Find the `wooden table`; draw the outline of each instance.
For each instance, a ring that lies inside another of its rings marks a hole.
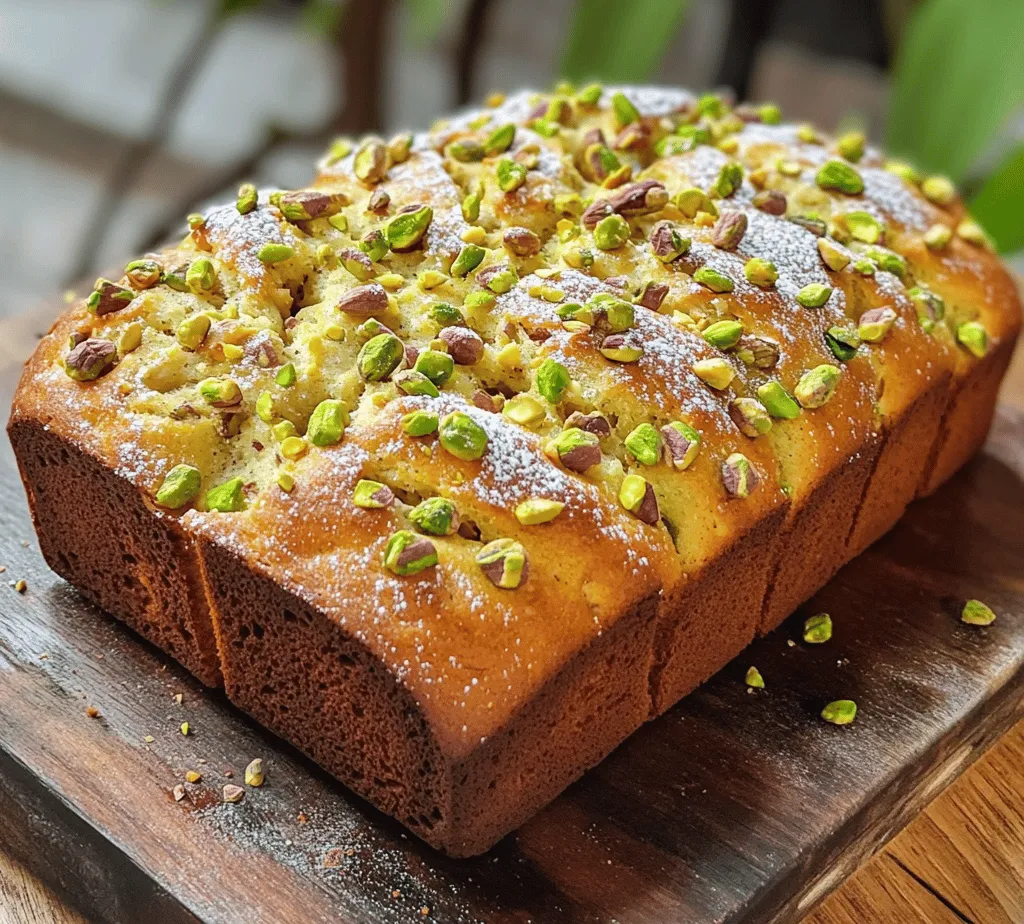
[[[1021,924],[1024,920],[1024,721],[1011,730],[986,754],[825,902],[803,924],[873,924],[877,922],[944,924]],[[0,854],[0,924],[76,924],[84,920],[14,861]],[[21,317],[0,321],[0,365],[28,354],[37,335],[53,311],[52,306]],[[1024,351],[1019,351],[1003,389],[1003,400],[1024,408]]]

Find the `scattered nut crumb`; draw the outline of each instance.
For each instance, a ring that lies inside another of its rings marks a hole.
[[[259,757],[249,763],[245,770],[244,778],[247,785],[254,787],[259,787],[263,785],[265,778],[262,761]]]
[[[227,803],[238,803],[245,797],[245,790],[241,787],[234,784],[225,784],[223,788],[223,800]]]
[[[15,591],[23,595],[27,590],[27,583],[23,578],[11,583],[11,585]]]
[[[0,574],[1,574],[7,571],[6,566],[2,565],[0,565]]]
[[[172,793],[175,801],[179,802],[183,800],[185,796],[185,790],[183,785],[178,784],[173,788]]]
[[[186,781],[193,784],[200,782],[202,778],[201,774],[199,772],[192,770],[186,771],[185,777]]]
[[[396,889],[392,891],[391,896],[394,898],[398,898],[401,896],[401,892]]]
[[[181,734],[184,736],[188,736],[191,732],[191,728],[189,722],[183,722],[180,727]]]
[[[144,736],[144,742],[148,744],[152,744],[155,740],[154,736],[149,735]]]
[[[230,779],[233,778],[233,771],[231,768],[227,768],[222,772],[225,777]]]
[[[92,705],[88,705],[84,710],[86,715],[90,718],[96,719],[100,717],[100,712],[98,708]]]
[[[178,705],[181,705],[183,701],[183,693],[178,693],[173,697]]]

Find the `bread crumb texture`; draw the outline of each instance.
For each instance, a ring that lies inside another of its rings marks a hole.
[[[476,853],[543,804],[652,714],[663,710],[784,616],[979,446],[1021,318],[1015,287],[949,182],[887,160],[855,133],[835,139],[809,126],[782,124],[777,109],[667,89],[593,87],[546,94],[524,92],[436,124],[429,133],[335,141],[306,190],[240,190],[237,202],[189,217],[189,232],[175,248],[142,256],[70,309],[41,342],[20,386],[10,427],[47,559],[58,570],[214,685],[223,678],[231,698],[434,844],[455,853]]]

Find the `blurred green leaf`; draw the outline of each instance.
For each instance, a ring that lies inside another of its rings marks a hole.
[[[425,44],[436,39],[441,32],[447,20],[451,7],[449,0],[406,0],[409,18],[408,29],[409,37],[418,44]]]
[[[683,19],[690,0],[576,0],[561,63],[561,75],[572,82],[592,78],[605,81],[626,83],[647,80],[654,74]]]
[[[1005,123],[1009,114],[1024,103],[1024,67],[1017,55],[1024,44],[1024,2],[1020,0],[927,0],[915,11],[903,41],[895,68],[888,120],[888,145],[892,153],[910,158],[926,170],[944,173],[960,181],[975,159]]]
[[[987,180],[970,204],[970,212],[980,222],[1002,252],[1008,252],[1024,249],[1024,145],[1014,151]]]
[[[341,24],[344,10],[344,0],[306,0],[302,13],[303,25],[312,33],[322,36],[330,36],[336,33]]]
[[[262,5],[263,0],[219,0],[219,7],[216,14],[224,18],[237,14],[246,12]]]

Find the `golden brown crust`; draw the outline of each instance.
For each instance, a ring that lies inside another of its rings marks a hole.
[[[649,715],[662,712],[817,590],[847,559],[891,527],[915,494],[932,491],[982,443],[1022,318],[1015,285],[939,183],[929,202],[916,179],[898,175],[878,155],[757,113],[675,90],[629,89],[567,99],[520,94],[486,112],[461,115],[427,135],[333,148],[311,188],[209,211],[178,248],[154,255],[67,312],[43,340],[22,376],[9,425],[44,550],[53,567],[213,685],[222,668],[229,697],[426,839],[454,854],[481,851],[605,754]],[[404,426],[412,413],[463,416],[473,449]],[[131,527],[88,541],[120,503]],[[444,506],[441,527],[423,525],[422,501]],[[360,480],[378,484],[382,502],[354,501]],[[496,539],[511,558],[477,559]],[[417,555],[387,557],[397,535]]]

